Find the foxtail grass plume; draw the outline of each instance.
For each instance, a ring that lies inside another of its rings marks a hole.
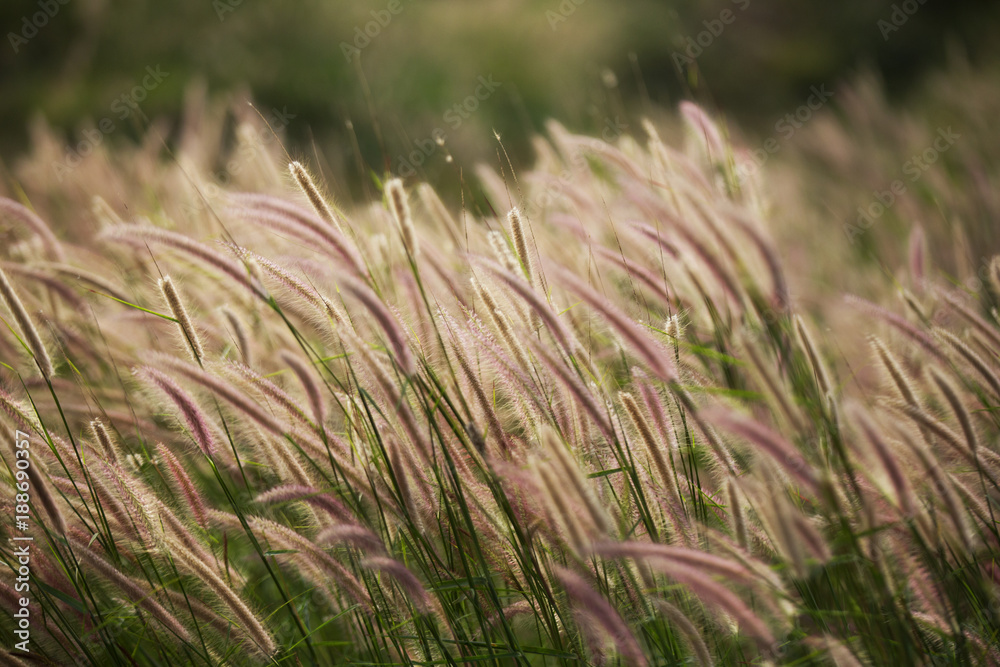
[[[966,361],[975,370],[991,389],[995,397],[1000,398],[1000,378],[987,362],[966,343],[949,331],[939,328],[934,331],[936,335],[950,345],[957,355]]]
[[[339,232],[343,232],[336,217],[306,169],[301,163],[294,161],[289,164],[289,171],[320,217],[335,228]]]
[[[419,250],[416,234],[405,189],[401,179],[395,178],[386,182],[385,189],[392,215],[395,220],[408,253],[414,259],[418,256]]]
[[[448,210],[432,186],[427,183],[421,183],[417,188],[419,196],[425,208],[443,229],[447,231],[455,247],[460,247],[462,243],[462,236],[460,228],[454,217]]]
[[[326,407],[321,390],[314,375],[316,369],[311,368],[295,355],[287,351],[282,351],[281,360],[289,366],[303,387],[310,403],[314,420],[321,428],[326,419]]]
[[[989,265],[989,278],[990,284],[994,292],[994,294],[1000,297],[1000,255],[998,255],[993,257]]]
[[[222,313],[232,331],[239,352],[244,362],[248,367],[253,365],[253,353],[251,346],[250,337],[244,324],[236,313],[228,307],[222,309]]]
[[[849,412],[849,420],[856,424],[864,434],[866,438],[872,445],[877,458],[888,476],[897,500],[906,516],[911,517],[916,513],[916,502],[913,496],[910,484],[896,456],[882,433],[870,417],[856,404],[850,404],[848,408]]]
[[[208,419],[195,400],[170,377],[158,370],[151,367],[142,367],[135,372],[137,376],[147,381],[165,394],[176,406],[186,427],[197,445],[205,455],[210,457],[214,455],[216,450],[216,443]]]
[[[190,634],[177,618],[154,599],[153,592],[148,587],[121,573],[119,569],[95,553],[91,548],[91,540],[85,539],[84,535],[75,532],[70,540],[74,547],[74,553],[91,571],[95,571],[117,587],[133,604],[147,612],[170,632],[184,641],[190,641]]]
[[[511,251],[503,234],[497,230],[489,231],[487,238],[496,261],[508,271],[515,272],[522,271],[518,261]]]
[[[726,144],[718,127],[705,111],[695,104],[684,100],[679,106],[680,114],[693,132],[701,141],[708,158],[713,162],[722,163],[726,157]]]
[[[794,316],[795,332],[801,346],[805,353],[820,392],[821,396],[825,398],[831,395],[833,388],[825,365],[820,355],[817,347],[808,329],[800,316]]]
[[[100,445],[104,454],[110,462],[117,462],[118,458],[117,449],[111,437],[103,423],[99,420],[95,419],[90,422],[90,426],[96,439]]]
[[[576,613],[588,617],[611,638],[622,657],[633,667],[645,667],[648,663],[636,639],[617,611],[588,585],[584,579],[572,571],[562,568],[557,568],[554,573],[574,603]]]
[[[644,122],[649,141],[579,137],[551,121],[535,166],[476,167],[479,183],[454,181],[458,195],[442,198],[425,182],[412,214],[402,180],[387,179],[381,200],[339,210],[315,180],[274,142],[261,144],[238,180],[256,192],[232,192],[207,171],[249,145],[254,119],[237,114],[239,142],[221,138],[218,119],[188,111],[180,163],[158,151],[109,148],[108,159],[81,163],[68,189],[46,177],[55,139],[36,127],[40,149],[15,164],[13,186],[52,220],[0,198],[0,218],[12,228],[0,279],[12,334],[0,338],[0,416],[13,436],[1,450],[0,507],[30,520],[32,658],[43,664],[433,664],[501,662],[640,665],[805,662],[849,664],[987,664],[997,654],[992,592],[1000,582],[994,501],[1000,492],[998,285],[950,285],[946,274],[990,279],[968,249],[994,247],[997,235],[977,221],[996,207],[980,184],[996,181],[995,128],[978,121],[998,115],[994,97],[968,88],[966,71],[948,81],[963,132],[977,137],[948,154],[947,178],[926,176],[905,214],[923,221],[899,267],[900,229],[883,224],[853,250],[836,234],[804,234],[801,220],[832,219],[801,194],[824,182],[834,204],[870,198],[868,172],[842,173],[845,164],[899,164],[898,146],[926,145],[918,114],[901,123],[870,94],[850,97],[851,114],[818,113],[808,161],[790,143],[762,165],[704,110],[685,103],[679,114],[696,136],[681,149],[666,145],[671,133]],[[831,295],[860,284],[868,298],[850,313]],[[13,582],[0,581],[0,598],[13,611],[21,606]],[[23,348],[35,357],[44,377],[13,364]],[[0,545],[0,559],[17,567],[14,541]],[[864,147],[853,146],[848,123],[863,123]],[[4,637],[20,628],[0,614]],[[190,109],[215,108],[193,94]],[[875,261],[849,261],[858,247]]]
[[[671,499],[679,496],[671,458],[671,452],[669,448],[658,442],[649,423],[634,396],[627,392],[619,392],[619,398],[631,424],[638,434],[654,466],[659,477],[668,491]]]
[[[143,224],[127,224],[106,228],[99,237],[145,250],[149,244],[163,245],[180,251],[195,258],[206,265],[216,269],[227,275],[235,282],[243,286],[263,300],[267,298],[261,287],[259,277],[243,265],[220,255],[217,251],[182,234]]]
[[[176,321],[191,353],[193,361],[200,363],[205,356],[200,337],[174,284],[169,276],[164,276],[158,284],[172,315]]]
[[[521,270],[529,283],[533,283],[534,279],[533,261],[529,253],[529,246],[525,224],[517,207],[513,207],[508,214],[508,222],[515,250],[520,264]]]
[[[652,603],[662,611],[669,621],[681,631],[685,638],[691,645],[701,667],[710,667],[713,663],[707,646],[693,622],[677,607],[661,598],[653,598]]]
[[[198,525],[204,528],[207,527],[207,513],[204,500],[179,459],[164,444],[160,443],[157,446],[157,452],[161,460],[166,466],[176,485]]]
[[[409,377],[416,372],[416,367],[406,334],[397,320],[373,291],[363,284],[345,276],[342,280],[342,287],[364,305],[382,329],[390,343],[397,363],[403,372]]]
[[[28,314],[26,310],[4,271],[0,268],[0,293],[23,336],[26,340],[26,345],[36,364],[44,377],[51,378],[55,373],[50,356],[32,319]]]
[[[226,605],[241,628],[253,643],[254,648],[265,657],[270,657],[278,650],[273,638],[263,623],[240,596],[207,564],[196,557],[182,545],[176,542],[169,545],[169,553],[181,569],[185,570],[200,578],[206,587]]]
[[[0,196],[0,218],[6,218],[22,224],[40,238],[50,259],[59,262],[64,261],[66,256],[62,246],[52,231],[51,227],[46,223],[35,213],[25,206],[8,198]]]
[[[814,494],[820,494],[820,479],[815,470],[794,447],[777,432],[752,419],[719,407],[701,410],[702,419],[726,431],[742,437],[769,456],[794,478]]]

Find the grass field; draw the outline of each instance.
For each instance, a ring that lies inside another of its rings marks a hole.
[[[997,169],[1000,138],[992,123],[1000,103],[989,80],[956,70],[928,84],[929,105],[918,114],[888,109],[872,81],[839,91],[791,143],[756,145],[691,103],[614,136],[578,137],[551,121],[530,169],[513,168],[494,139],[498,160],[462,172],[444,201],[430,184],[372,173],[372,202],[334,202],[319,171],[261,137],[259,120],[245,113],[231,142],[218,122],[193,123],[170,152],[151,135],[135,147],[102,147],[55,179],[50,168],[65,155],[58,139],[36,127],[33,150],[0,185],[0,217],[7,240],[0,265],[3,453],[0,537],[3,662],[15,665],[676,665],[680,664],[907,665],[999,663],[1000,355]],[[227,186],[217,183],[218,164],[237,165]]]

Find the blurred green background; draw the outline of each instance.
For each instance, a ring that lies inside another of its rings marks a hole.
[[[833,87],[864,69],[881,75],[892,98],[904,102],[913,85],[952,54],[977,64],[997,61],[1000,2],[846,0],[839,2],[780,0],[478,0],[170,0],[5,0],[0,7],[0,149],[6,161],[28,146],[26,127],[39,115],[75,142],[89,125],[133,109],[108,142],[133,141],[148,127],[149,119],[163,118],[168,146],[182,120],[185,94],[201,85],[211,99],[254,99],[267,116],[273,108],[291,115],[284,133],[293,156],[320,160],[325,170],[350,182],[366,170],[404,172],[415,152],[423,153],[418,172],[433,180],[447,165],[496,156],[490,130],[498,130],[516,163],[531,158],[529,137],[553,116],[574,130],[598,132],[616,120],[630,125],[643,115],[687,96],[720,110],[750,131],[768,132],[776,119],[805,101],[813,84]],[[437,128],[446,136],[445,148],[430,148]],[[147,67],[159,66],[163,80],[147,79]],[[137,107],[123,107],[132,95]]]

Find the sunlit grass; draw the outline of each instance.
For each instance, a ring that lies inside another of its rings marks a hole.
[[[207,170],[138,153],[120,157],[116,179],[158,174],[145,208],[90,198],[104,172],[78,175],[96,182],[92,193],[65,192],[79,227],[52,226],[11,200],[0,207],[19,242],[7,249],[0,288],[10,314],[2,345],[4,422],[30,442],[30,528],[3,523],[3,538],[31,534],[31,656],[53,664],[517,664],[982,664],[997,660],[998,422],[1000,330],[990,309],[1000,289],[995,270],[973,290],[956,289],[934,269],[926,236],[915,234],[908,266],[866,295],[877,299],[905,286],[904,309],[850,299],[864,326],[831,335],[822,319],[843,296],[834,285],[807,309],[795,298],[806,279],[789,272],[773,238],[766,172],[738,180],[741,152],[700,108],[684,105],[689,145],[669,147],[654,130],[612,144],[571,134],[553,123],[536,169],[499,175],[480,168],[488,208],[441,201],[428,185],[386,179],[381,202],[342,209],[326,201],[322,180],[272,151],[246,166],[253,193],[211,190]],[[3,509],[17,515],[16,457],[4,448]],[[859,379],[842,351],[870,345],[871,377]],[[10,611],[19,605],[12,576],[0,580],[0,598]],[[3,646],[17,659],[15,624],[3,621]],[[3,540],[2,557],[16,571],[15,542]]]

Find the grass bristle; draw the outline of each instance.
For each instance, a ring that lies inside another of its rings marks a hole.
[[[486,665],[987,664],[1000,646],[996,617],[1000,459],[1000,330],[993,314],[1000,291],[1000,263],[985,256],[974,283],[963,252],[941,253],[960,228],[984,253],[994,235],[963,222],[988,205],[961,207],[939,190],[969,159],[980,172],[992,163],[969,141],[938,166],[854,247],[822,224],[804,234],[797,220],[817,221],[825,211],[795,200],[826,149],[820,140],[805,161],[789,141],[749,178],[737,178],[753,155],[704,109],[686,102],[672,122],[686,124],[693,142],[674,148],[675,129],[642,123],[649,140],[583,138],[549,122],[535,169],[502,164],[442,171],[440,186],[414,182],[414,208],[401,178],[372,171],[376,201],[332,206],[331,188],[273,144],[260,147],[243,188],[205,196],[188,185],[213,183],[204,166],[171,161],[167,150],[127,152],[80,166],[73,187],[57,188],[11,163],[27,207],[0,196],[0,217],[12,235],[0,263],[0,296],[6,305],[0,343],[0,416],[7,430],[0,469],[0,547],[3,638],[14,638],[19,537],[31,536],[30,620],[32,665]],[[864,164],[831,114],[824,130],[851,164]],[[902,235],[892,218],[916,207],[923,223]],[[92,227],[77,224],[75,212],[93,209]],[[901,136],[919,123],[897,123]]]

